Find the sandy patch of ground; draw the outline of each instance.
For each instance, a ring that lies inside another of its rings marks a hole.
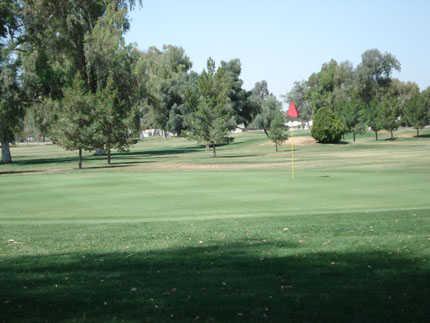
[[[296,146],[307,145],[315,144],[316,140],[312,137],[308,136],[298,136],[296,137],[291,137],[286,141],[282,144],[285,145],[291,145],[291,144],[293,141]],[[275,145],[270,141],[269,141],[262,144],[260,145],[266,146],[270,145],[271,146]]]

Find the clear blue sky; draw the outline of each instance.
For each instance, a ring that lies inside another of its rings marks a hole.
[[[332,1],[253,0],[143,0],[143,7],[134,11],[131,15],[132,21],[131,28],[127,35],[127,41],[136,43],[141,50],[153,45],[160,47],[164,44],[171,44],[183,47],[192,60],[196,71],[203,70],[207,57],[212,56],[216,61],[240,58],[243,70],[242,75],[246,88],[251,88],[255,82],[264,79],[268,81],[271,91],[277,95],[285,93],[291,86],[294,81],[305,79],[313,72],[318,71],[323,63],[333,58],[339,61],[348,60],[357,65],[364,50],[374,48],[393,53],[402,63],[402,72],[396,76],[403,80],[418,82],[421,88],[430,86],[430,1],[424,0],[364,0]]]

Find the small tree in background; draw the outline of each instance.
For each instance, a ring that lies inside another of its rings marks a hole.
[[[71,87],[65,90],[62,102],[62,108],[60,113],[56,131],[53,133],[54,141],[68,150],[78,150],[79,158],[78,166],[81,170],[82,166],[83,158],[82,154],[83,150],[90,150],[94,149],[95,137],[95,102],[94,98],[91,94],[85,93],[83,82],[79,77],[76,77]]]
[[[384,129],[390,132],[390,139],[394,139],[393,131],[399,128],[400,122],[399,118],[400,114],[399,103],[399,98],[388,95],[386,95],[382,98],[381,105],[381,117],[383,129]]]
[[[260,113],[258,113],[253,123],[257,128],[262,129],[269,139],[269,131],[271,127],[272,122],[279,113],[281,113],[282,108],[282,104],[274,95],[270,94],[262,100],[261,109]]]
[[[280,112],[276,114],[276,115],[272,121],[268,133],[269,138],[270,138],[275,145],[275,149],[277,153],[278,151],[278,146],[282,144],[284,141],[288,139],[288,135],[287,128],[285,125],[285,119],[282,113]]]
[[[413,97],[408,103],[404,111],[404,115],[406,119],[407,124],[412,127],[416,129],[417,135],[419,137],[419,130],[424,128],[429,122],[429,108],[426,103],[422,94],[418,94]]]
[[[377,99],[373,99],[366,108],[365,113],[366,123],[374,133],[376,142],[378,139],[378,135],[379,131],[383,129],[383,116],[381,107],[381,103]]]
[[[59,109],[58,105],[58,101],[48,97],[33,106],[35,122],[42,138],[42,142],[45,142],[46,138],[50,133],[55,123],[58,116]]]
[[[129,139],[131,135],[131,127],[133,115],[130,108],[124,108],[119,97],[117,90],[113,84],[113,81],[110,77],[105,88],[97,92],[96,110],[95,129],[96,133],[95,138],[95,147],[104,147],[107,157],[107,163],[111,165],[112,155],[112,149],[117,149],[121,151],[126,150],[130,143]]]
[[[323,143],[337,143],[341,141],[342,136],[345,132],[345,128],[342,121],[331,109],[327,108],[320,108],[314,115],[313,125],[312,127],[311,134],[318,142]]]
[[[336,105],[337,114],[340,116],[343,121],[346,131],[352,133],[354,144],[356,141],[356,134],[365,132],[366,126],[366,117],[365,110],[361,107],[361,102],[356,96],[351,95],[345,97],[344,100],[340,100]]]

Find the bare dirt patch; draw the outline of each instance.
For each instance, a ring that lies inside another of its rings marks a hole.
[[[298,137],[292,136],[294,137],[291,137],[282,144],[285,145],[291,145],[293,141],[295,145],[298,146],[307,145],[311,145],[316,143],[316,141],[313,137],[307,136],[296,136]],[[273,142],[269,141],[262,144],[260,145],[267,146],[273,146]]]

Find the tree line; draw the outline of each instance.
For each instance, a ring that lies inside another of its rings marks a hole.
[[[0,6],[0,74],[2,81],[0,85],[0,136],[3,163],[12,162],[9,145],[21,134],[36,129],[43,140],[47,137],[64,148],[78,151],[80,168],[82,164],[83,151],[100,151],[106,154],[107,162],[111,163],[112,149],[125,150],[135,142],[141,128],[152,128],[192,138],[205,145],[216,157],[216,145],[230,142],[229,134],[238,124],[247,127],[262,113],[261,118],[257,121],[273,139],[286,133],[282,122],[277,123],[279,129],[272,131],[269,121],[275,117],[280,121],[282,117],[282,105],[269,91],[266,82],[258,82],[252,91],[244,90],[241,76],[241,62],[237,59],[223,61],[217,66],[214,60],[209,58],[205,69],[200,73],[192,71],[192,62],[181,47],[167,45],[160,49],[153,47],[143,51],[125,42],[124,35],[130,26],[128,14],[139,2],[128,0],[98,0],[92,1],[70,0],[49,1],[39,0],[4,0]]]
[[[170,45],[141,51],[134,45],[125,43],[124,35],[130,27],[129,12],[142,3],[134,0],[96,0],[92,1],[72,0],[45,1],[41,0],[1,0],[0,5],[0,136],[3,163],[13,162],[9,146],[19,138],[36,130],[43,141],[47,136],[55,143],[69,150],[77,151],[81,168],[83,151],[96,151],[105,154],[107,163],[111,163],[113,150],[126,150],[137,140],[142,129],[152,128],[159,129],[166,135],[170,133],[191,138],[206,146],[216,157],[216,146],[231,142],[229,135],[236,126],[262,129],[268,138],[274,142],[276,149],[288,136],[281,102],[270,92],[266,81],[257,82],[251,90],[244,89],[241,77],[241,62],[237,59],[216,63],[212,58],[208,59],[206,68],[200,74],[192,70],[192,62],[181,47]],[[354,136],[370,127],[377,137],[380,129],[388,129],[391,133],[401,125],[414,126],[418,131],[428,123],[430,90],[420,91],[416,84],[402,82],[392,78],[392,73],[400,68],[400,63],[392,54],[369,50],[363,54],[362,61],[355,69],[350,62],[339,63],[333,60],[323,65],[320,71],[311,75],[308,80],[296,83],[284,97],[286,101],[295,101],[299,111],[299,118],[304,124],[313,119],[312,135],[320,142],[337,142],[348,131]]]
[[[407,126],[415,128],[418,136],[420,130],[429,124],[430,112],[430,88],[420,91],[418,84],[411,82],[403,82],[392,77],[393,73],[401,70],[401,64],[395,56],[389,53],[384,53],[376,49],[372,49],[364,52],[360,63],[355,67],[348,61],[339,63],[333,60],[323,64],[320,71],[311,75],[307,80],[295,83],[291,91],[284,96],[288,100],[295,100],[303,123],[313,119],[312,134],[320,143],[339,142],[345,133],[352,133],[354,143],[356,135],[369,129],[374,132],[376,140],[378,140],[378,132],[384,129],[390,133],[390,139],[394,138],[393,132],[401,126]]]

